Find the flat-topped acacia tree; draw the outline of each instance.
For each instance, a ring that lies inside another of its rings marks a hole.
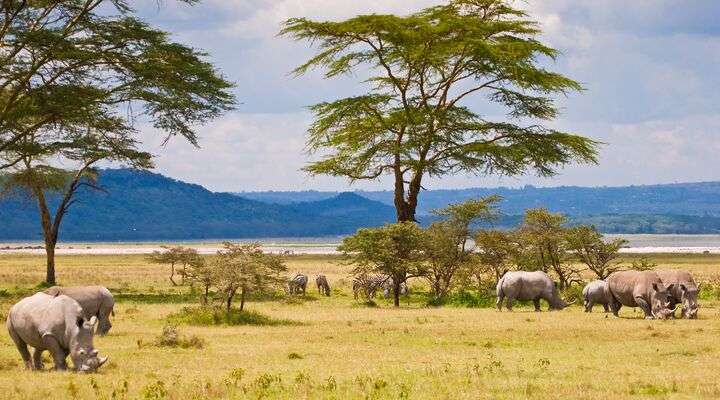
[[[171,40],[167,33],[150,26],[135,15],[129,0],[60,0],[26,1],[5,0],[0,5],[0,171],[7,171],[5,182],[23,189],[34,197],[38,206],[47,255],[46,283],[55,284],[55,263],[54,250],[58,240],[61,222],[75,201],[78,189],[95,186],[96,165],[103,162],[115,162],[139,168],[152,168],[152,154],[140,149],[138,122],[158,129],[166,140],[179,135],[197,146],[196,127],[232,108],[234,101],[230,84],[206,59],[206,54]],[[198,0],[178,0],[192,5]]]
[[[389,174],[394,181],[394,200],[398,221],[414,221],[419,194],[425,178],[460,173],[514,176],[533,172],[541,176],[551,176],[561,167],[573,162],[595,163],[597,144],[591,139],[545,127],[541,122],[555,119],[559,115],[553,96],[582,90],[580,83],[543,67],[546,61],[555,59],[559,52],[539,42],[539,25],[505,0],[453,0],[447,4],[429,8],[404,17],[392,15],[362,15],[340,22],[320,22],[302,18],[287,19],[281,33],[297,40],[307,40],[318,47],[318,53],[294,71],[298,76],[314,68],[324,69],[327,79],[348,74],[368,74],[366,94],[313,105],[314,121],[309,130],[307,144],[310,152],[322,154],[321,158],[305,167],[306,172],[349,178],[351,182],[376,179]],[[487,103],[484,115],[468,104],[482,99]],[[487,116],[502,110],[508,115],[502,121],[492,120]]]

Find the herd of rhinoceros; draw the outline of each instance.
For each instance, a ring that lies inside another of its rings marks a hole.
[[[698,296],[699,288],[689,272],[681,270],[651,271],[630,271],[613,272],[606,280],[596,280],[586,285],[583,291],[585,311],[590,313],[595,304],[602,304],[606,312],[611,310],[616,317],[622,306],[642,308],[646,319],[666,319],[674,317],[677,308],[681,306],[681,314],[683,318],[696,319],[698,311]],[[560,298],[559,292],[551,278],[546,273],[539,271],[529,272],[523,271],[507,272],[498,282],[496,289],[497,293],[497,306],[500,311],[503,303],[507,297],[506,308],[511,311],[514,300],[533,300],[536,311],[540,311],[540,300],[546,300],[551,310],[559,310],[571,305]]]
[[[10,309],[7,319],[7,328],[28,369],[43,370],[42,353],[47,350],[52,356],[55,369],[67,370],[66,358],[70,356],[74,369],[80,372],[94,372],[107,361],[108,357],[100,357],[93,344],[94,334],[105,335],[111,328],[110,317],[113,313],[114,298],[107,288],[99,286],[81,287],[53,287],[21,300]],[[666,271],[622,271],[613,273],[605,280],[592,281],[583,290],[585,311],[590,312],[595,304],[602,304],[606,312],[610,310],[617,316],[621,306],[640,307],[648,319],[667,319],[673,317],[678,306],[682,305],[682,317],[692,319],[697,318],[698,306],[697,300],[699,287],[687,271],[670,270]],[[571,305],[561,298],[555,284],[545,272],[514,271],[505,273],[497,284],[497,306],[500,310],[505,299],[507,309],[512,310],[514,300],[533,300],[536,311],[540,311],[540,300],[547,300],[551,310],[559,310]],[[322,274],[317,280],[318,288],[324,294],[329,295],[329,285]],[[303,293],[307,280],[306,275],[301,285]],[[31,357],[28,346],[35,348]],[[298,279],[299,273],[290,283]]]

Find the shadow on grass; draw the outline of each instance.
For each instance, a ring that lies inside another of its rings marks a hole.
[[[198,298],[198,295],[194,293],[182,293],[166,292],[144,293],[121,292],[110,290],[113,294],[114,298],[117,302],[132,302],[148,304],[163,304],[167,303],[171,304],[196,302]]]
[[[284,319],[276,319],[266,315],[253,311],[241,311],[237,309],[232,309],[228,311],[223,308],[215,307],[184,307],[180,312],[170,315],[167,319],[169,323],[196,325],[197,326],[234,326],[243,325],[266,326],[301,326],[306,324],[301,322]]]

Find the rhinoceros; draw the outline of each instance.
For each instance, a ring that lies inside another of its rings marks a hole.
[[[114,315],[114,298],[107,288],[99,286],[63,287],[57,286],[53,286],[44,291],[44,293],[54,296],[62,294],[72,298],[78,302],[83,309],[85,317],[88,319],[95,315],[98,319],[97,334],[102,336],[108,333],[112,326],[110,319],[110,315]]]
[[[507,302],[506,307],[511,312],[514,300],[533,300],[536,311],[540,311],[540,299],[546,300],[549,304],[549,310],[560,310],[570,305],[575,302],[567,303],[561,299],[555,284],[547,274],[541,271],[528,272],[526,271],[512,271],[503,275],[496,286],[497,300],[496,304],[499,311],[501,310],[503,300],[507,296]]]
[[[9,333],[22,357],[27,368],[38,370],[43,369],[42,354],[47,349],[51,354],[56,370],[67,370],[66,357],[70,356],[75,370],[81,372],[91,372],[96,370],[107,361],[107,357],[100,358],[97,351],[93,345],[93,334],[98,319],[94,316],[89,319],[84,318],[83,310],[78,302],[65,295],[52,296],[44,293],[36,293],[35,295],[22,299],[10,309],[6,322]],[[34,348],[32,359],[28,350],[28,345]]]
[[[674,309],[669,308],[672,303],[671,293],[674,285],[665,286],[658,275],[655,271],[631,271],[620,271],[612,273],[606,280],[612,296],[611,308],[614,315],[618,316],[619,311],[622,306],[635,307],[639,307],[643,310],[646,319],[666,319],[673,315]]]
[[[606,281],[600,280],[595,280],[586,285],[583,290],[583,295],[585,310],[585,312],[592,312],[593,306],[596,304],[602,304],[606,314],[609,310],[609,305],[612,301],[612,296],[610,292]]]
[[[661,270],[656,272],[662,281],[666,286],[673,285],[670,291],[672,297],[670,307],[674,308],[676,304],[681,304],[681,317],[691,319],[697,319],[699,306],[697,299],[699,291],[699,287],[695,282],[693,278],[689,272],[684,270]]]

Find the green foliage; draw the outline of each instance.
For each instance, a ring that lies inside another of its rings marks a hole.
[[[642,271],[654,270],[658,265],[645,256],[644,256],[639,259],[635,260],[633,260],[631,265],[633,270]]]
[[[603,280],[609,276],[613,272],[618,271],[622,268],[617,262],[613,263],[619,256],[619,252],[621,248],[627,245],[628,241],[620,238],[608,242],[604,239],[602,234],[593,226],[582,225],[577,227],[569,229],[566,235],[566,240],[568,245],[568,249],[595,274],[599,279]]]
[[[171,272],[169,279],[174,286],[178,284],[174,280],[176,265],[182,265],[182,269],[179,274],[183,277],[183,283],[187,278],[187,266],[194,266],[193,270],[202,269],[204,262],[196,250],[191,248],[186,248],[182,246],[162,246],[166,251],[154,251],[148,258],[148,262],[159,264],[166,264],[171,266]]]
[[[435,298],[445,297],[450,291],[455,283],[457,272],[462,269],[471,269],[477,257],[473,257],[473,250],[467,248],[467,242],[474,234],[473,227],[479,223],[486,223],[499,218],[497,203],[501,200],[496,196],[490,196],[485,198],[468,200],[462,203],[452,204],[445,208],[432,212],[443,219],[430,225],[425,231],[425,237],[424,253],[428,264],[426,276],[430,282]]]
[[[244,310],[244,302],[247,295],[251,293],[258,294],[265,293],[283,288],[286,282],[283,274],[288,270],[281,257],[263,252],[259,243],[243,244],[235,244],[228,242],[223,242],[223,250],[217,251],[217,255],[212,263],[210,272],[212,285],[224,294],[227,311],[231,309],[233,298],[239,291],[241,298],[240,310]]]
[[[295,321],[280,319],[275,319],[260,313],[252,311],[242,311],[235,309],[227,310],[223,308],[213,307],[184,307],[180,312],[170,315],[167,320],[171,323],[181,323],[200,326],[218,326],[222,325],[227,326],[247,325],[256,326],[271,326],[302,325]]]
[[[392,278],[394,286],[394,300],[395,306],[399,306],[399,286],[409,278],[424,276],[426,272],[423,253],[425,238],[422,229],[414,223],[408,222],[395,223],[379,228],[367,228],[358,230],[355,235],[344,238],[342,243],[338,248],[354,267],[353,275],[383,274]]]
[[[579,83],[543,67],[544,61],[556,59],[557,51],[539,42],[539,26],[505,0],[453,0],[444,5],[428,8],[404,17],[392,15],[363,15],[339,22],[320,22],[298,17],[286,21],[281,33],[297,40],[307,40],[318,47],[317,54],[293,72],[299,75],[315,68],[323,69],[327,78],[348,74],[369,66],[371,76],[366,81],[370,87],[366,94],[312,106],[315,119],[309,130],[308,146],[311,151],[324,154],[321,160],[310,163],[305,170],[311,173],[346,177],[351,180],[374,179],[390,173],[395,179],[395,203],[400,221],[413,221],[423,177],[466,172],[478,174],[518,175],[533,171],[542,176],[553,175],[557,168],[574,161],[595,163],[597,143],[587,138],[547,128],[540,125],[521,126],[522,119],[553,120],[559,113],[551,96],[582,90]],[[507,110],[506,122],[489,121],[464,104],[470,98],[484,94],[488,102],[500,105]]]

